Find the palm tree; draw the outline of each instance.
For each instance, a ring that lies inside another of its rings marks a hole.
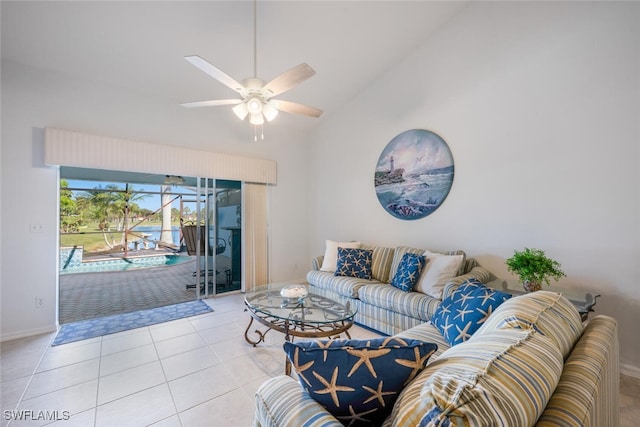
[[[130,211],[134,205],[133,209],[139,209],[133,201],[142,200],[148,196],[144,194],[136,193],[134,189],[130,184],[126,183],[124,190],[116,185],[110,183],[104,187],[98,186],[94,191],[90,190],[86,193],[90,202],[91,210],[91,216],[98,221],[98,227],[103,233],[105,242],[110,249],[120,245],[126,250],[128,241],[128,222]],[[117,223],[117,229],[122,232],[119,242],[112,238],[110,242],[107,234],[110,229],[110,219]]]
[[[94,190],[88,190],[85,194],[90,203],[90,217],[98,222],[98,229],[102,231],[108,231],[110,227],[109,220],[113,210],[112,204],[116,201],[115,191],[120,190],[116,185],[110,184],[104,187],[101,186],[95,187]]]
[[[128,223],[131,211],[139,210],[138,205],[133,201],[142,200],[149,195],[145,194],[135,193],[133,186],[126,182],[125,186],[125,190],[116,193],[116,200],[113,205],[123,214],[122,221],[122,226],[123,234],[121,240],[126,252],[128,245],[128,241],[129,227]]]
[[[81,219],[78,213],[78,206],[76,202],[73,198],[73,191],[66,189],[68,186],[68,181],[64,180],[60,180],[60,226],[63,232],[67,233],[70,232],[77,232],[81,223]]]

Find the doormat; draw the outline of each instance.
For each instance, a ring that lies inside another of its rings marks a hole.
[[[73,342],[143,327],[178,319],[189,317],[214,311],[211,307],[203,301],[200,300],[132,312],[65,324],[61,326],[51,346],[55,346]]]

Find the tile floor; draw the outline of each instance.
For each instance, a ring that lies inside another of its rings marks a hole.
[[[250,426],[253,418],[254,392],[266,379],[284,373],[283,335],[273,331],[266,335],[266,342],[253,347],[245,342],[243,335],[250,317],[244,310],[243,295],[235,294],[206,300],[215,310],[211,313],[55,347],[50,347],[54,333],[2,343],[1,350],[1,378],[2,426],[25,426],[48,425],[69,427],[78,426],[149,426]],[[8,421],[12,410],[50,411],[49,415],[64,418],[67,410],[71,415],[70,419],[56,422]],[[355,339],[376,335],[363,328],[353,327],[350,332]]]
[[[82,426],[151,426],[163,427],[184,426],[250,426],[253,418],[253,393],[264,380],[284,372],[283,336],[276,332],[268,333],[266,342],[253,349],[242,337],[250,316],[243,311],[242,295],[234,294],[207,300],[216,311],[207,314],[56,347],[49,347],[55,334],[48,334],[2,343],[0,355],[2,426],[60,425],[65,427]],[[622,376],[621,385],[620,412],[622,426],[635,426],[640,418],[640,380]],[[65,418],[68,410],[71,419],[56,422],[44,421],[8,421],[14,409],[30,411],[49,411],[47,415]],[[350,332],[353,338],[373,337],[375,333],[355,326]]]

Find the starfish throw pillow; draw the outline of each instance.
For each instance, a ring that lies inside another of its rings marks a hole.
[[[426,262],[425,256],[411,253],[405,253],[402,258],[397,270],[392,279],[391,285],[406,292],[411,292],[418,280]]]
[[[390,412],[400,392],[426,365],[429,358],[437,348],[437,344],[414,340],[409,340],[392,337],[385,337],[369,340],[332,340],[299,342],[295,343],[285,342],[284,350],[298,376],[301,386],[306,389],[310,396],[321,404],[342,423],[349,426],[366,425],[380,425]]]
[[[469,339],[473,334],[489,317],[498,306],[511,297],[511,295],[488,287],[476,279],[469,279],[464,282],[448,297],[444,299],[436,310],[431,321],[442,334],[449,344],[453,346]]]
[[[346,248],[338,247],[337,267],[335,272],[335,276],[344,276],[360,278],[371,280],[372,278],[372,250],[360,249]]]

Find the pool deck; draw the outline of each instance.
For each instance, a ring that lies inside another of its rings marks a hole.
[[[59,320],[61,324],[162,306],[196,300],[196,288],[186,288],[186,284],[195,284],[194,274],[196,257],[191,257],[192,261],[172,265],[117,271],[65,274],[59,275]],[[148,255],[166,255],[169,253],[152,249]],[[233,289],[218,285],[218,292],[228,291]],[[137,256],[144,256],[141,251],[135,252]],[[120,258],[122,253],[112,254]]]
[[[168,248],[160,248],[156,249],[150,249],[128,250],[126,256],[125,255],[124,251],[90,253],[83,253],[83,262],[90,262],[120,259],[124,257],[126,258],[139,258],[155,256],[178,255],[186,255],[186,251],[181,252]]]

